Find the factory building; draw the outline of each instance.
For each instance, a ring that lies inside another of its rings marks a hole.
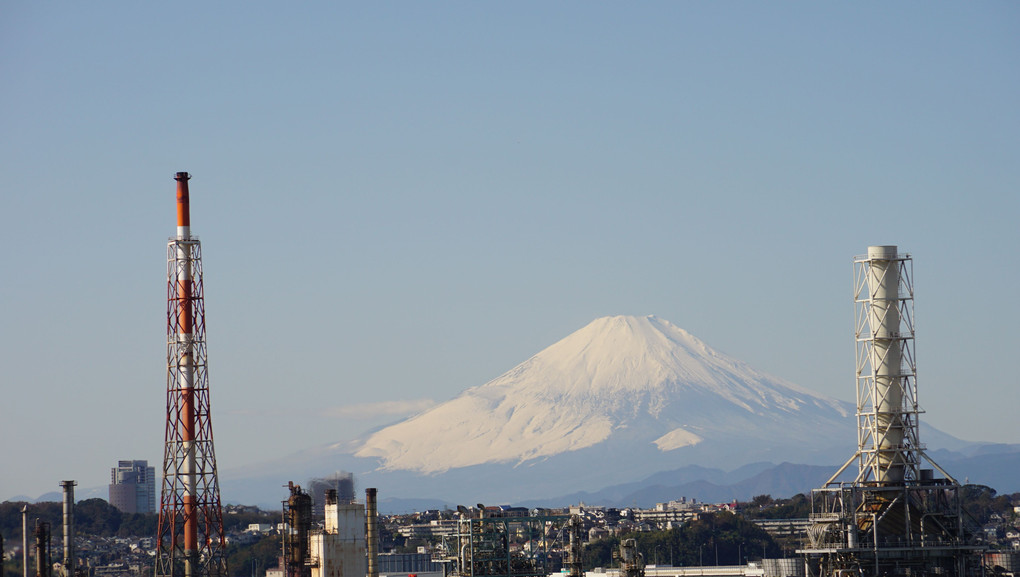
[[[121,460],[116,467],[111,469],[111,482],[109,486],[109,503],[124,513],[155,513],[155,468],[148,466],[147,460]]]

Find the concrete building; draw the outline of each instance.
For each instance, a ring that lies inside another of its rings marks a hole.
[[[109,502],[120,511],[126,513],[152,513],[156,512],[155,472],[154,467],[149,467],[146,460],[123,460],[118,462],[118,466],[111,469],[111,483],[109,487]]]

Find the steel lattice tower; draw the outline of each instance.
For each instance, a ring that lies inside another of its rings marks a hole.
[[[178,234],[169,240],[167,248],[167,414],[160,511],[157,532],[158,546],[155,575],[169,577],[225,577],[227,573],[221,505],[213,441],[208,381],[204,302],[200,242],[190,234],[189,173],[179,171],[175,177],[177,185]]]

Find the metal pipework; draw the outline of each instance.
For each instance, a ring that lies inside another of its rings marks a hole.
[[[896,458],[903,447],[904,425],[902,418],[903,410],[903,391],[901,379],[901,363],[899,297],[900,274],[896,246],[870,246],[867,251],[871,269],[867,277],[871,303],[868,321],[872,335],[871,363],[875,379],[875,406],[877,429],[876,447],[879,466],[877,481],[883,483],[896,483],[904,481],[904,463]]]
[[[643,555],[637,551],[636,539],[626,539],[620,542],[620,554],[621,566],[620,573],[621,577],[644,577],[645,573],[645,567]]]
[[[367,568],[367,577],[379,577],[378,566],[378,541],[377,518],[377,488],[366,488],[366,545],[368,561]]]
[[[74,487],[77,483],[73,480],[65,480],[60,484],[63,489],[63,575],[66,577],[73,577],[75,573],[74,524]]]

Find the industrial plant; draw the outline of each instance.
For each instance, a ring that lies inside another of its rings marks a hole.
[[[856,453],[820,488],[812,493],[813,512],[808,545],[802,550],[808,574],[814,577],[861,575],[921,575],[970,576],[982,574],[981,547],[975,544],[975,537],[964,516],[960,499],[960,484],[928,456],[920,440],[914,341],[912,257],[899,254],[896,246],[870,246],[866,255],[855,258],[854,279],[858,445]],[[857,472],[848,483],[838,479],[856,463]]]
[[[284,518],[289,530],[284,533],[281,561],[283,568],[278,572],[285,577],[343,577],[349,575],[366,575],[366,564],[370,574],[376,550],[370,545],[376,541],[376,516],[374,512],[375,489],[367,489],[368,502],[367,507],[348,500],[341,502],[336,489],[326,489],[324,507],[324,522],[321,529],[313,529],[313,498],[299,486],[290,483],[290,496],[284,503]],[[368,544],[369,554],[366,562],[366,544]],[[366,524],[366,508],[369,513]]]
[[[856,360],[857,451],[822,487],[812,492],[812,510],[801,564],[788,559],[761,559],[760,565],[729,570],[731,574],[773,577],[866,577],[936,575],[948,577],[975,577],[984,573],[983,549],[962,508],[959,483],[927,455],[919,435],[919,414],[914,346],[912,257],[899,253],[896,246],[871,246],[865,256],[854,258],[854,280]],[[575,576],[582,574],[576,516],[487,514],[480,504],[477,516],[462,507],[455,530],[443,536],[438,556],[448,577],[537,577],[561,570]],[[621,542],[619,577],[689,575],[689,570],[670,567],[647,569],[632,540]],[[298,529],[289,550],[293,552],[286,577],[316,577],[306,570],[325,563],[326,557],[308,554],[306,529]],[[299,488],[291,497],[292,522],[303,527],[309,523],[300,512],[311,508]],[[568,551],[567,558],[551,563],[553,548]],[[368,577],[374,577],[375,554],[369,553]],[[526,546],[512,548],[510,544],[524,535]],[[857,472],[850,480],[842,479],[855,463]],[[368,549],[373,549],[373,530],[369,530]],[[369,515],[369,528],[373,525],[374,513]],[[326,527],[334,525],[327,514]]]

